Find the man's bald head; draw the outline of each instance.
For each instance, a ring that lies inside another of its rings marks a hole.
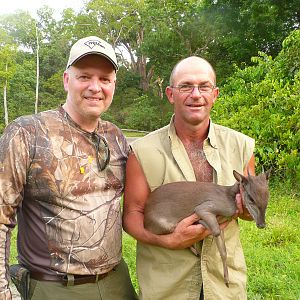
[[[176,64],[173,69],[170,76],[170,86],[174,86],[177,77],[180,73],[185,71],[192,67],[196,67],[202,70],[206,70],[209,73],[211,73],[212,84],[216,86],[216,75],[214,70],[210,63],[206,60],[200,57],[194,56],[193,56],[183,59]]]

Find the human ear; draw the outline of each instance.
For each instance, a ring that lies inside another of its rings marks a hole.
[[[213,91],[213,95],[214,99],[213,97],[213,103],[215,103],[219,94],[219,88],[217,87],[216,88],[215,87]]]
[[[169,102],[172,104],[174,104],[173,93],[173,91],[171,87],[169,86],[167,86],[165,92]]]
[[[67,71],[66,70],[63,74],[63,83],[65,91],[66,91],[67,93],[68,89],[69,75]]]

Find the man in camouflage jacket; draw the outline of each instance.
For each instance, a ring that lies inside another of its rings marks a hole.
[[[136,299],[135,293],[130,280],[127,267],[122,258],[121,237],[122,230],[120,202],[124,184],[125,166],[129,151],[129,147],[120,129],[113,124],[98,117],[109,108],[113,97],[118,66],[114,50],[109,44],[97,37],[87,37],[78,41],[72,46],[66,71],[64,73],[64,86],[67,93],[66,102],[59,108],[34,115],[21,117],[12,122],[6,129],[0,140],[0,299],[11,299],[8,265],[11,231],[18,222],[18,237],[17,242],[19,263],[30,271],[29,299],[121,299]]]

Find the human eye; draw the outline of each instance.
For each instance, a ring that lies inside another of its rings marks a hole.
[[[105,78],[100,78],[101,83],[102,83],[106,85],[110,84],[111,82],[110,78],[103,77]]]
[[[85,74],[79,74],[77,77],[78,80],[84,82],[88,81],[89,79],[90,81],[90,76]]]
[[[211,84],[207,83],[205,84],[199,85],[198,89],[202,92],[212,92],[213,88],[213,86]]]
[[[105,75],[103,76],[99,76],[99,80],[103,85],[107,85],[108,86],[112,84],[115,80],[116,79],[112,76],[108,75],[107,76]]]
[[[189,85],[185,84],[184,85],[180,85],[179,87],[179,91],[182,92],[191,92],[193,90],[194,86],[193,85]]]

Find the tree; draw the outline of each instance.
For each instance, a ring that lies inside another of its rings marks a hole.
[[[14,43],[21,46],[29,51],[34,52],[36,45],[36,34],[35,30],[36,26],[36,20],[27,12],[21,11],[17,11],[19,12],[7,15],[0,16],[0,25],[3,30],[12,38]]]
[[[39,36],[38,25],[35,19],[32,18],[28,13],[20,11],[20,12],[16,14],[8,15],[3,20],[2,25],[6,30],[14,39],[18,43],[24,47],[36,54],[36,86],[35,109],[35,114],[38,110],[38,104],[39,82],[39,47],[40,49],[39,40]]]
[[[9,84],[10,88],[8,91],[8,96],[10,100],[8,104],[8,108],[10,113],[9,117],[10,121],[22,115],[26,115],[34,113],[35,105],[35,90],[36,82],[35,71],[36,65],[34,59],[28,57],[28,53],[18,53],[16,59],[17,63],[15,69],[14,76],[10,79]]]
[[[217,101],[212,114],[214,120],[224,125],[238,130],[255,138],[256,142],[256,160],[259,166],[266,169],[271,166],[273,167],[272,173],[288,178],[294,183],[298,183],[300,179],[300,157],[299,153],[300,135],[300,123],[299,119],[300,107],[299,85],[300,83],[300,53],[299,49],[300,45],[300,30],[295,30],[284,41],[280,53],[274,58],[261,51],[258,56],[252,58],[253,66],[249,66],[243,69],[237,68],[235,73],[230,77],[221,92],[221,96]]]
[[[234,63],[240,66],[251,63],[251,57],[256,55],[258,51],[262,51],[271,56],[276,56],[281,49],[281,44],[291,31],[300,27],[300,6],[299,0],[288,1],[278,0],[247,0],[243,1],[229,0],[202,0],[203,11],[208,19],[213,32],[215,32],[216,39],[209,49],[208,54],[209,59],[216,62],[217,73],[221,75],[221,80],[233,72],[232,67]]]
[[[147,92],[149,88],[149,83],[153,75],[153,68],[147,68],[148,59],[140,50],[144,42],[146,32],[145,31],[145,20],[147,16],[146,8],[144,0],[134,1],[136,0],[113,0],[109,1],[99,0],[91,0],[87,6],[87,11],[92,15],[97,15],[98,25],[100,35],[110,41],[118,51],[120,60],[124,66],[140,75],[140,88],[145,92]],[[129,58],[129,59],[125,57],[125,53]]]
[[[9,42],[9,38],[2,29],[0,32],[1,39],[0,48],[0,83],[3,87],[3,101],[4,119],[5,125],[8,125],[9,119],[8,107],[7,102],[7,92],[9,85],[9,81],[12,77],[14,75],[15,69],[15,65],[16,49],[15,45],[6,42]]]

